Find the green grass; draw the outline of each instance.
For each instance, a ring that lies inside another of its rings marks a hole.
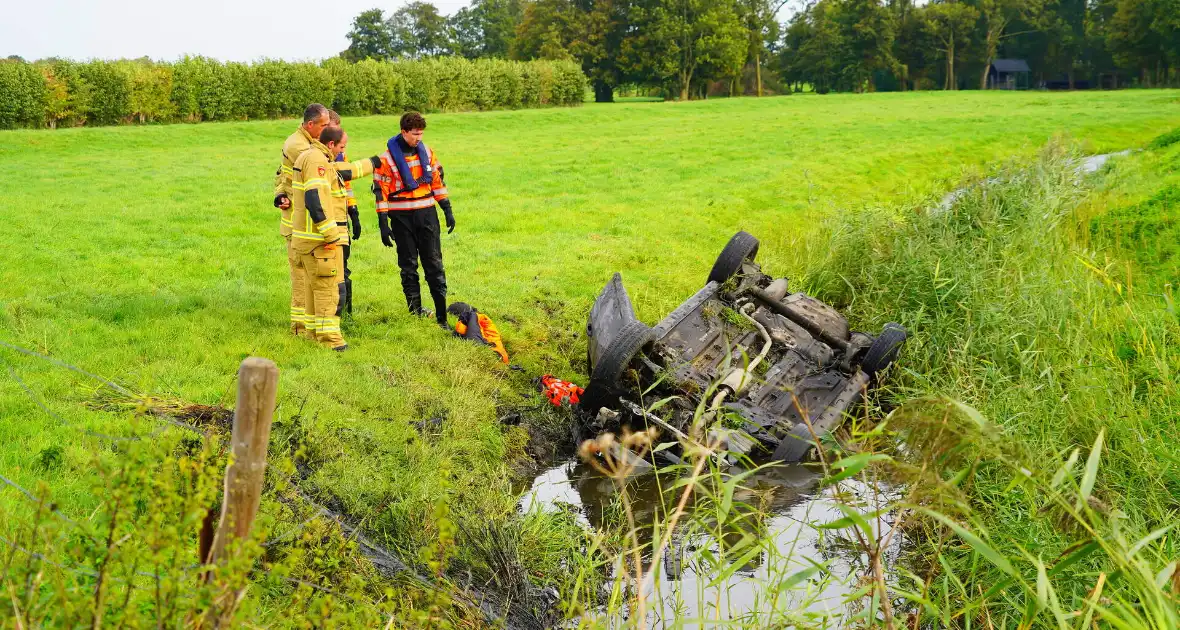
[[[580,108],[429,116],[428,140],[446,168],[459,228],[443,242],[452,299],[466,301],[495,317],[524,376],[508,372],[486,351],[450,338],[404,311],[393,251],[381,247],[371,202],[362,196],[363,235],[353,254],[358,314],[345,330],[351,351],[338,356],[286,335],[287,271],[269,191],[279,145],[296,124],[290,121],[0,133],[6,222],[11,232],[9,264],[0,269],[0,337],[117,380],[138,391],[231,406],[236,365],[249,354],[275,359],[282,372],[277,427],[310,473],[303,486],[322,499],[334,498],[384,542],[411,557],[436,537],[430,506],[447,501],[457,520],[504,522],[515,510],[508,466],[524,454],[525,433],[498,425],[497,405],[521,403],[530,376],[549,372],[584,381],[584,317],[594,297],[613,271],[622,271],[641,318],[651,324],[701,285],[720,247],[737,228],[762,238],[760,259],[771,272],[798,268],[800,249],[815,231],[809,220],[873,207],[914,208],[1003,159],[1033,156],[1046,141],[1065,133],[1090,153],[1140,146],[1180,123],[1176,91],[1057,94],[943,93],[807,96],[680,103],[630,103]],[[89,468],[94,452],[114,456],[109,447],[45,416],[10,378],[0,382],[0,471],[28,487],[43,478],[67,514],[83,516],[99,506]],[[4,360],[68,422],[111,434],[127,430],[128,414],[82,406],[93,397],[83,378],[4,351]],[[554,534],[526,528],[517,543],[536,580],[559,579],[562,552],[553,548]],[[397,125],[393,117],[345,119],[354,159],[376,152]],[[487,573],[494,568],[486,558],[460,547],[459,560]],[[61,448],[62,465],[47,469],[34,463],[50,449]],[[441,416],[439,434],[422,436],[412,423]],[[20,512],[22,498],[0,491],[0,510]],[[442,468],[452,475],[452,493],[440,496]]]
[[[910,502],[970,520],[989,542],[968,546],[945,540],[945,529],[935,523],[911,525],[908,567],[921,567],[918,579],[898,581],[936,604],[918,606],[927,619],[946,625],[959,615],[978,621],[986,616],[997,628],[1020,622],[1052,627],[1054,616],[1089,610],[1101,624],[1130,628],[1169,628],[1180,622],[1171,564],[1180,550],[1173,535],[1149,537],[1149,533],[1174,525],[1180,509],[1180,468],[1174,448],[1180,438],[1177,340],[1180,328],[1169,282],[1175,282],[1175,267],[1161,268],[1154,261],[1173,246],[1164,233],[1127,240],[1125,216],[1153,225],[1163,224],[1180,147],[1163,147],[1118,160],[1104,172],[1080,182],[1074,171],[1078,154],[1055,142],[1037,160],[1017,162],[1002,170],[997,182],[974,189],[948,212],[909,215],[888,207],[834,219],[825,236],[800,254],[803,284],[871,330],[888,321],[900,321],[912,334],[891,398],[906,401],[889,425],[908,442],[901,469],[915,497]],[[949,395],[977,410],[980,424],[942,404],[922,401]],[[1065,570],[1065,558],[1089,543],[1091,555]],[[1038,581],[1038,565],[1062,565],[1062,574]],[[1089,592],[1103,583],[1102,602],[1095,609]],[[1012,576],[1007,590],[983,595]],[[961,474],[960,489],[945,482]],[[993,556],[1016,568],[1000,568]]]
[[[1112,182],[1093,205],[1098,209],[1089,222],[1090,235],[1096,245],[1113,247],[1131,266],[1133,273],[1122,278],[1134,287],[1136,277],[1149,290],[1159,292],[1169,283],[1174,287],[1180,284],[1180,165],[1180,127],[1155,139],[1146,153],[1131,160],[1112,177]]]

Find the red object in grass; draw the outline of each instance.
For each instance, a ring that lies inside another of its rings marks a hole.
[[[560,406],[564,404],[577,404],[584,391],[584,389],[571,382],[560,379],[551,375],[546,375],[541,378],[542,391],[548,400],[555,406]]]

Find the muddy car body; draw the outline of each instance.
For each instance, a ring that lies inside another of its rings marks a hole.
[[[617,272],[592,306],[587,329],[589,362],[592,376],[580,403],[582,437],[628,425],[636,429],[655,424],[674,436],[705,432],[721,436],[731,454],[764,452],[784,462],[800,462],[821,437],[835,429],[895,359],[907,336],[904,328],[890,323],[876,336],[850,330],[847,319],[831,306],[803,293],[790,293],[787,279],[765,275],[755,260],[759,241],[743,231],[731,239],[714,264],[705,286],[652,328],[639,321]],[[651,414],[643,406],[673,396],[672,401]]]

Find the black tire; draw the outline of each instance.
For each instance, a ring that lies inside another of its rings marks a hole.
[[[861,369],[872,378],[880,372],[884,370],[894,362],[908,337],[907,331],[900,325],[892,322],[885,325],[881,333],[871,345],[867,351],[861,363]]]
[[[592,368],[590,382],[583,393],[579,406],[582,411],[595,414],[601,406],[609,406],[617,402],[618,381],[632,361],[645,346],[651,342],[653,334],[651,329],[641,322],[635,321],[627,324],[620,330],[603,353],[599,360]]]
[[[592,369],[591,376],[591,381],[613,384],[621,377],[624,371],[638,353],[651,341],[652,335],[651,329],[640,321],[634,321],[626,324],[616,335]]]
[[[745,231],[740,231],[732,237],[716,260],[708,277],[708,281],[722,284],[740,270],[743,262],[747,260],[752,260],[756,257],[759,246],[759,240]]]
[[[800,422],[794,426],[790,432],[784,437],[774,452],[774,459],[784,463],[801,463],[816,445],[810,430],[804,423]]]

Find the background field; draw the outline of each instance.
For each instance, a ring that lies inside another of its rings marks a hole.
[[[496,405],[517,402],[530,377],[550,372],[585,381],[583,318],[597,291],[614,270],[621,271],[643,321],[653,322],[701,284],[719,248],[737,228],[759,236],[764,268],[782,273],[810,232],[810,219],[882,205],[904,209],[928,204],[963,179],[1004,158],[1033,155],[1051,137],[1066,134],[1094,153],[1139,146],[1180,123],[1178,93],[1173,91],[1109,93],[915,93],[620,104],[576,109],[432,115],[426,138],[445,166],[459,227],[443,244],[452,299],[467,301],[495,317],[523,374],[510,373],[483,350],[448,338],[432,325],[406,316],[393,251],[381,247],[371,200],[361,193],[364,233],[353,254],[358,313],[345,330],[351,351],[333,355],[286,335],[286,267],[269,190],[279,145],[296,124],[290,121],[1,133],[0,169],[5,175],[5,223],[12,234],[7,265],[0,269],[0,339],[43,352],[149,393],[172,395],[191,402],[232,405],[234,375],[240,358],[252,354],[274,359],[281,368],[279,426],[299,438],[311,493],[336,500],[395,547],[412,553],[434,537],[428,513],[442,464],[455,476],[453,508],[460,517],[501,518],[515,509],[508,468],[524,449],[524,432],[500,428]],[[11,378],[0,383],[0,472],[28,486],[44,478],[70,514],[84,515],[98,503],[87,491],[90,456],[103,445],[49,419]],[[83,407],[92,391],[73,375],[5,353],[4,358],[65,420],[111,434],[129,430],[127,415]],[[397,126],[393,117],[344,119],[354,159],[376,152]],[[34,465],[40,453],[56,445],[64,448],[64,465],[48,471]],[[411,422],[442,418],[436,439],[421,439]],[[3,509],[19,509],[18,497],[0,493]]]

